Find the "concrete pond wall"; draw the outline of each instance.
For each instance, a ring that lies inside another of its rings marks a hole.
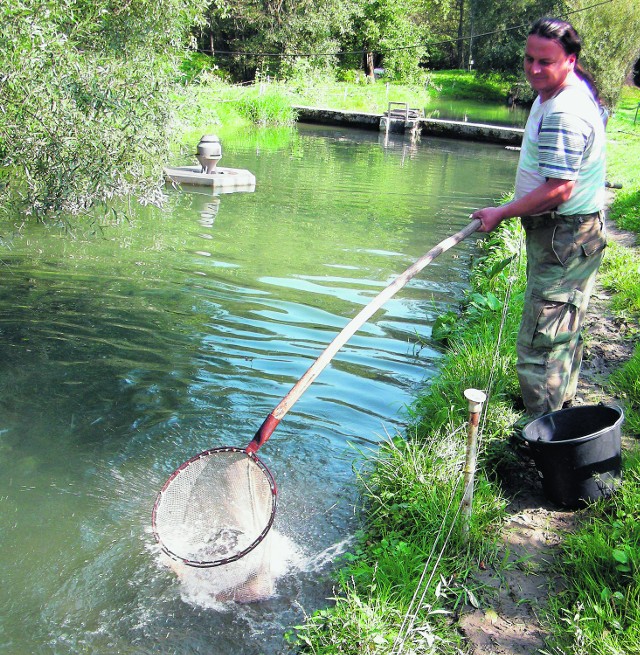
[[[524,130],[520,128],[499,126],[459,121],[452,121],[428,118],[418,118],[406,122],[396,119],[392,120],[390,127],[391,131],[408,131],[412,129],[422,135],[427,135],[488,142],[520,147]],[[379,131],[386,129],[387,117],[383,114],[317,108],[302,106],[295,106],[299,122],[332,125],[339,125]]]

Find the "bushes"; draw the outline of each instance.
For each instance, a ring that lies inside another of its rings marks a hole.
[[[39,0],[9,0],[0,5],[0,71],[0,137],[3,174],[8,183],[0,188],[0,203],[6,210],[40,216],[62,212],[78,213],[118,195],[131,194],[146,202],[160,200],[161,166],[168,152],[168,95],[175,64],[171,56],[198,15],[198,4],[193,0],[132,0],[115,13],[107,0],[88,3],[78,0],[47,4],[46,11]]]

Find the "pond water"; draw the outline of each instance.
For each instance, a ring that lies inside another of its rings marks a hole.
[[[529,108],[521,105],[491,104],[466,99],[462,100],[441,98],[437,98],[430,101],[424,108],[424,114],[426,118],[431,118],[514,127],[524,128],[529,114]]]
[[[385,144],[377,133],[335,128],[304,127],[223,135],[224,166],[250,169],[257,177],[256,192],[214,195],[202,188],[169,189],[165,208],[132,207],[126,221],[118,211],[78,227],[21,224],[20,217],[0,223],[0,563],[0,650],[15,655],[89,653],[252,653],[288,653],[282,632],[330,601],[332,562],[345,550],[356,527],[356,467],[363,451],[403,426],[404,410],[418,387],[437,371],[439,352],[428,340],[434,319],[459,299],[465,286],[473,239],[440,257],[392,300],[351,340],[294,407],[259,454],[278,482],[279,505],[275,526],[278,575],[275,598],[249,605],[215,601],[208,592],[207,575],[181,583],[162,562],[150,529],[151,507],[165,479],[182,461],[207,448],[226,445],[245,447],[262,421],[344,325],[389,282],[435,244],[467,223],[470,210],[493,201],[512,185],[517,156],[501,147],[430,138],[413,145],[401,138]]]

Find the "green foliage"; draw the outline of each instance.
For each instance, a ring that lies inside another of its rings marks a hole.
[[[439,315],[433,323],[431,336],[433,340],[441,343],[446,344],[451,336],[454,334],[459,318],[458,314],[452,310]]]
[[[363,55],[371,53],[371,64],[385,67],[386,79],[415,83],[424,82],[423,64],[427,53],[427,37],[431,31],[442,32],[438,19],[448,16],[451,6],[449,1],[415,0],[368,0],[364,3],[353,0],[329,0],[320,4],[303,1],[286,3],[229,1],[211,3],[206,13],[206,27],[200,31],[199,44],[204,52],[213,52],[218,65],[231,73],[235,79],[245,81],[268,76],[288,79],[299,74],[296,70],[302,65],[311,71],[344,70],[363,70]]]
[[[336,74],[336,79],[338,82],[342,82],[350,84],[354,84],[358,83],[360,76],[360,71],[348,68],[339,68]]]
[[[166,97],[171,69],[171,54],[197,15],[195,0],[133,0],[114,12],[107,0],[89,3],[76,0],[45,4],[39,0],[9,0],[0,6],[0,71],[0,139],[3,173],[9,183],[0,190],[0,203],[37,216],[64,211],[78,213],[120,194],[135,194],[144,202],[160,200],[161,163],[168,152]]]
[[[640,4],[635,0],[619,0],[615,2],[599,4],[595,6],[588,0],[580,0],[571,3],[570,9],[576,11],[569,17],[581,36],[583,42],[584,62],[585,66],[594,76],[601,95],[608,106],[615,107],[619,99],[621,90],[640,54],[638,35],[640,31]]]
[[[625,431],[631,435],[636,437],[640,437],[640,347],[636,346],[633,356],[619,369],[612,374],[610,380],[612,387],[623,400],[625,415]]]
[[[622,192],[617,196],[617,200],[613,209],[609,215],[621,229],[632,231],[636,233],[640,233],[640,188],[632,191]]]
[[[613,653],[638,653],[638,642],[640,638],[640,590],[638,586],[640,567],[640,453],[636,449],[625,458],[623,483],[612,499],[595,506],[593,512],[575,533],[568,534],[562,545],[562,555],[556,562],[557,573],[564,579],[565,590],[552,598],[553,652],[601,655]]]
[[[288,640],[296,645],[296,652],[318,655],[333,655],[337,653],[345,655],[382,655],[394,652],[394,645],[404,618],[400,609],[390,602],[376,589],[369,595],[362,595],[350,587],[344,595],[334,599],[335,607],[330,610],[321,610],[313,614],[303,626],[298,626],[286,635]],[[402,642],[405,649],[416,655],[431,655],[460,652],[451,638],[437,634],[438,622],[442,624],[442,615],[425,606],[421,612],[419,628],[410,632]]]
[[[424,107],[429,97],[424,89],[416,86],[392,83],[386,84],[366,84],[363,72],[357,72],[358,79],[355,84],[334,82],[321,77],[316,77],[307,80],[294,89],[296,104],[335,108],[356,111],[382,113],[387,111],[389,101],[408,103],[410,107]]]
[[[324,70],[335,67],[339,62],[334,54],[340,50],[340,39],[350,28],[354,1],[332,0],[319,4],[308,2],[279,3],[236,0],[211,2],[206,12],[206,26],[200,30],[199,45],[203,51],[214,55],[217,64],[232,75],[233,79],[245,81],[272,76],[287,77],[293,74],[295,69],[308,64],[312,70]],[[261,57],[264,52],[275,56]]]
[[[415,3],[410,0],[370,0],[363,5],[362,16],[355,21],[354,30],[356,36],[354,47],[360,46],[367,52],[381,51],[382,55],[377,63],[385,69],[385,76],[390,80],[410,82],[421,82],[419,63],[426,54],[426,48],[422,45],[414,47],[423,41],[423,33],[419,25],[413,18]]]
[[[408,578],[409,590],[398,584],[396,594],[410,594],[405,600],[411,600],[411,579],[416,579],[431,550],[442,548],[452,565],[461,551],[469,547],[479,556],[489,547],[487,528],[496,520],[501,504],[491,489],[480,480],[477,486],[477,509],[472,518],[470,544],[466,544],[460,529],[448,535],[459,516],[454,510],[462,496],[462,466],[464,459],[464,439],[457,430],[452,432],[418,440],[389,440],[376,456],[374,468],[362,477],[362,493],[367,510],[368,534],[377,540],[372,552],[374,561],[378,562],[377,573],[378,579],[385,572],[380,561],[387,561],[389,569],[393,570],[402,563],[405,553],[415,565],[406,567],[413,578]]]
[[[640,101],[640,88],[636,87],[626,86],[622,89],[621,98],[609,120],[607,131],[608,138],[607,149],[607,173],[609,181],[622,185],[622,191],[617,191],[615,201],[612,208],[612,216],[616,217],[620,214],[624,214],[624,220],[629,229],[638,230],[636,206],[637,200],[632,197],[634,193],[640,191],[640,159],[637,154],[638,145],[640,141],[640,112],[636,115]],[[622,211],[618,210],[619,200],[624,202]],[[628,201],[624,200],[627,196],[631,196]]]
[[[201,53],[193,52],[188,52],[179,67],[180,76],[178,80],[184,84],[206,83],[212,80],[212,78],[223,78],[224,76],[215,63],[212,57]]]
[[[412,409],[418,436],[427,438],[432,432],[451,428],[456,416],[464,412],[466,403],[460,389],[471,387],[486,390],[491,383],[491,423],[489,431],[507,434],[516,417],[504,404],[511,396],[517,395],[517,381],[515,373],[515,340],[520,320],[525,282],[525,263],[519,256],[521,245],[521,229],[518,221],[507,221],[479,243],[481,254],[474,266],[471,279],[471,289],[463,302],[464,312],[461,316],[447,314],[435,325],[434,338],[446,339],[447,347],[439,374],[426,392],[418,397]]]
[[[434,90],[438,97],[444,98],[467,99],[503,103],[506,98],[512,84],[511,76],[498,75],[490,73],[482,74],[475,71],[453,70],[433,71],[429,73],[428,86]]]
[[[423,584],[417,591],[424,596],[416,617],[421,628],[406,635],[405,647],[409,647],[416,653],[456,652],[454,638],[447,628],[450,614],[459,605],[475,597],[474,591],[466,586],[468,572],[474,568],[476,559],[491,557],[494,548],[492,526],[497,525],[504,509],[503,502],[483,477],[477,479],[468,541],[462,534],[459,514],[455,511],[461,500],[461,483],[464,439],[454,433],[443,438],[435,435],[427,444],[398,438],[388,441],[375,456],[372,470],[364,471],[359,480],[367,516],[366,533],[360,533],[352,552],[346,555],[339,579],[342,591],[332,609],[318,612],[303,626],[298,626],[296,638],[302,653],[390,653],[418,585]]]

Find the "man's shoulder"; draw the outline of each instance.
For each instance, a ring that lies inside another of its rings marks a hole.
[[[545,116],[550,117],[554,115],[562,114],[569,120],[576,118],[591,121],[596,120],[601,120],[599,108],[589,89],[584,85],[580,84],[566,86],[554,98],[550,99],[546,108]]]
[[[575,87],[569,87],[550,101],[541,124],[551,127],[553,125],[557,127],[562,126],[568,129],[585,130],[599,132],[604,129],[600,108],[589,92]]]

